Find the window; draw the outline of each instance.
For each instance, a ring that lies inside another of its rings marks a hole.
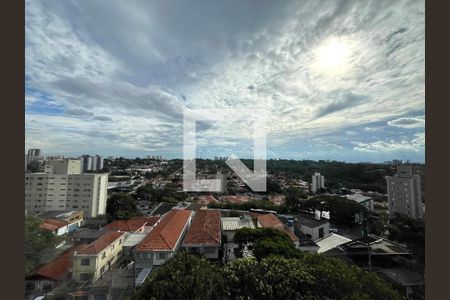
[[[103,259],[105,259],[106,255],[106,250],[104,253],[103,251],[102,258]]]
[[[322,238],[324,235],[324,228],[322,227],[320,228],[319,229],[319,238]]]
[[[169,254],[167,253],[159,253],[158,255],[158,259],[167,259]]]
[[[91,279],[93,277],[91,273],[81,273],[80,276],[80,281],[87,281]]]
[[[80,265],[85,266],[89,266],[90,264],[90,259],[81,259]]]

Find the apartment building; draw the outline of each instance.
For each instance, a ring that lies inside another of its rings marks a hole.
[[[83,155],[82,157],[81,155],[82,170],[83,172],[90,171],[98,171],[104,168],[103,167],[104,162],[103,157],[102,157],[98,155],[93,156],[87,155]]]
[[[312,177],[311,191],[315,193],[317,193],[321,188],[325,188],[325,181],[324,176],[317,172],[316,171]]]
[[[51,160],[46,162],[44,173],[25,173],[25,208],[30,215],[33,215],[48,211],[60,210],[83,210],[85,217],[90,218],[99,215],[105,214],[108,182],[108,173],[81,173],[81,164],[80,160],[69,159]]]
[[[126,236],[125,232],[110,231],[105,234],[89,245],[81,250],[74,253],[73,266],[73,271],[72,275],[74,280],[79,281],[90,281],[94,282],[106,272],[115,263],[122,253],[123,243]]]
[[[397,173],[393,176],[386,176],[389,208],[389,217],[392,218],[396,213],[400,213],[416,219],[423,217],[423,207],[421,191],[420,175],[416,174],[413,174],[411,166],[406,165],[398,166]]]

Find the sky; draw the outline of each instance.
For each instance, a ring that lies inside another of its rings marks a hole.
[[[240,0],[218,1],[179,1],[165,0],[143,1],[34,1],[25,1],[25,148],[40,148],[45,155],[67,155],[95,154],[130,157],[158,155],[169,158],[183,158],[183,116],[197,116],[196,155],[203,158],[235,155],[241,158],[253,158],[253,121],[264,112],[266,124],[260,128],[267,136],[267,158],[330,160],[354,162],[380,162],[397,159],[425,162],[425,1],[250,1]],[[224,114],[212,120],[202,120],[201,109],[233,110],[246,112],[244,118],[236,121]]]

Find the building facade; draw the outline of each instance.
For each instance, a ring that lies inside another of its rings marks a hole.
[[[123,243],[127,233],[110,231],[101,237],[81,250],[74,253],[73,266],[73,279],[77,281],[90,281],[94,282],[109,269],[115,263],[122,253]]]
[[[389,217],[393,218],[396,213],[404,214],[412,218],[417,219],[423,217],[423,208],[421,190],[420,175],[412,173],[412,166],[402,165],[397,168],[397,174],[393,176],[386,176],[389,208]]]
[[[173,209],[164,216],[161,220],[134,249],[135,269],[137,275],[136,284],[139,285],[143,282],[149,273],[154,267],[158,267],[166,262],[170,258],[174,256],[181,246],[184,237],[190,225],[192,217],[192,210]]]
[[[311,191],[315,193],[317,193],[321,188],[325,188],[325,182],[324,175],[323,177],[320,173],[316,172],[312,177]]]
[[[92,156],[88,155],[84,155],[80,157],[82,166],[82,170],[83,172],[92,171],[98,171],[102,169],[103,169],[103,161],[104,163],[103,157],[102,157],[98,155]]]
[[[200,254],[209,259],[219,259],[219,250],[221,246],[221,214],[220,210],[211,210],[203,209],[205,210],[200,210],[196,213],[188,232],[183,242],[183,246],[188,253]]]
[[[59,210],[83,210],[85,217],[90,218],[105,214],[106,210],[106,205],[108,181],[108,174],[89,173],[85,174],[81,173],[81,165],[80,160],[66,159],[62,160],[52,160],[46,162],[45,171],[42,173],[25,173],[25,207],[29,215],[35,215],[46,211]]]

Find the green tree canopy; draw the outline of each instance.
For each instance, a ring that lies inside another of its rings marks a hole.
[[[140,214],[138,209],[133,198],[129,194],[125,193],[113,193],[109,198],[107,202],[106,212],[110,217],[113,220],[121,219],[126,220],[131,218]]]
[[[400,295],[386,282],[373,273],[369,273],[353,266],[349,266],[341,260],[317,254],[308,254],[298,258],[285,258],[277,256],[272,256],[259,261],[253,258],[246,258],[234,260],[221,268],[208,262],[202,258],[183,253],[179,253],[151,275],[140,289],[131,297],[135,300],[146,299],[272,299],[302,299],[306,300],[341,299],[355,300],[360,299],[393,300],[401,299]]]
[[[135,300],[142,299],[159,299],[163,300],[182,299],[223,299],[225,290],[221,270],[216,266],[211,264],[203,258],[197,256],[189,255],[183,252],[179,252],[176,256],[168,261],[160,268],[149,276],[142,288],[138,290],[136,294],[131,297]]]
[[[62,241],[62,238],[56,236],[51,231],[40,228],[41,220],[35,217],[26,217],[25,222],[25,272],[28,276],[40,263],[40,259],[46,250],[53,248]]]
[[[301,206],[303,210],[316,209],[330,211],[330,216],[331,220],[337,223],[343,224],[350,225],[354,224],[355,214],[360,214],[367,215],[367,209],[362,205],[356,202],[343,197],[335,196],[317,196],[302,202]]]

